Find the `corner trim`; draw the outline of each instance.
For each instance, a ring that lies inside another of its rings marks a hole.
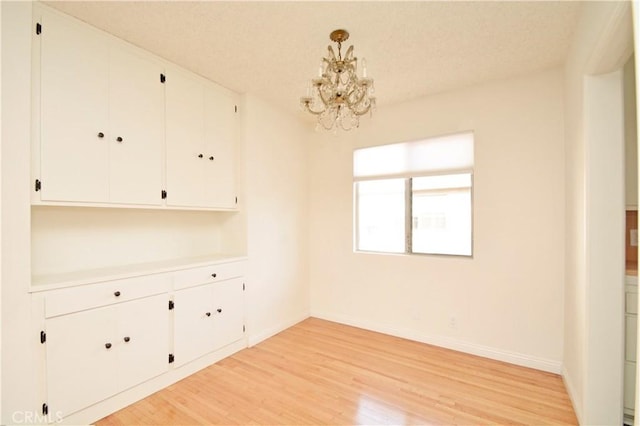
[[[248,347],[252,347],[265,340],[283,331],[310,317],[308,312],[304,312],[292,317],[292,318],[281,322],[274,326],[266,329],[256,334],[253,334],[248,337]],[[251,324],[248,324],[248,330],[251,330]]]

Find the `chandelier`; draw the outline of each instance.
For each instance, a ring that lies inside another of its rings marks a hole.
[[[343,59],[341,51],[342,43],[349,38],[349,33],[345,30],[339,29],[330,33],[330,39],[337,44],[338,52],[337,58],[331,45],[328,46],[328,56],[322,59],[317,78],[312,79],[310,85],[307,89],[307,96],[300,98],[301,107],[310,113],[318,116],[318,125],[328,130],[340,128],[344,130],[350,130],[355,127],[359,127],[359,117],[371,111],[375,106],[373,79],[367,78],[366,61],[362,58],[362,78],[357,77],[358,60],[353,54],[353,46],[349,47]]]

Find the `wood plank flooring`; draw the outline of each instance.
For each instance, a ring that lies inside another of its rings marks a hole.
[[[561,378],[556,375],[483,358],[313,318],[310,318],[259,344],[242,351],[130,406],[99,421],[96,425],[241,424],[279,425],[424,424],[450,425],[505,424],[578,424]]]

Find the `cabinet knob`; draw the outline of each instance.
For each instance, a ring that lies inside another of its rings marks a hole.
[[[117,143],[118,142],[123,142],[123,138],[119,136],[116,138]]]
[[[211,315],[211,312],[207,312],[204,314],[208,317],[212,316]]]
[[[214,279],[215,277],[216,279],[217,275],[216,273],[212,273],[211,275]]]
[[[209,160],[213,161],[215,159],[213,158],[215,157],[211,156],[210,155]]]
[[[119,297],[121,294],[121,292],[119,291],[115,291],[114,294],[115,297]]]
[[[98,138],[104,138],[104,133],[102,132],[100,132],[97,134]]]
[[[110,343],[106,343],[105,346],[106,349],[110,349],[112,346],[112,344]]]
[[[217,311],[218,313],[222,313],[222,309],[220,308],[218,308]]]
[[[128,343],[130,341],[130,337],[129,336],[125,336],[123,340],[124,340],[124,342]]]
[[[203,158],[203,154],[199,154],[198,157],[199,158]]]

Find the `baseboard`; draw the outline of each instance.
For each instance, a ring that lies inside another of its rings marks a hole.
[[[316,311],[312,311],[310,316],[314,317],[357,327],[390,335],[437,346],[487,358],[557,374],[561,374],[561,363],[557,361],[535,357],[528,355],[485,346],[467,342],[442,336],[436,336],[423,334],[412,330],[396,328],[385,324],[380,324],[353,318],[338,314]]]
[[[582,406],[579,402],[577,393],[571,377],[568,372],[565,365],[564,367],[563,365],[561,374],[567,393],[570,399],[576,416],[579,424],[584,424],[581,419],[582,415]]]
[[[260,331],[259,333],[250,335],[248,339],[248,346],[251,347],[287,329],[304,320],[309,317],[309,312],[303,312],[291,318],[265,330]],[[251,333],[251,330],[248,331]]]

